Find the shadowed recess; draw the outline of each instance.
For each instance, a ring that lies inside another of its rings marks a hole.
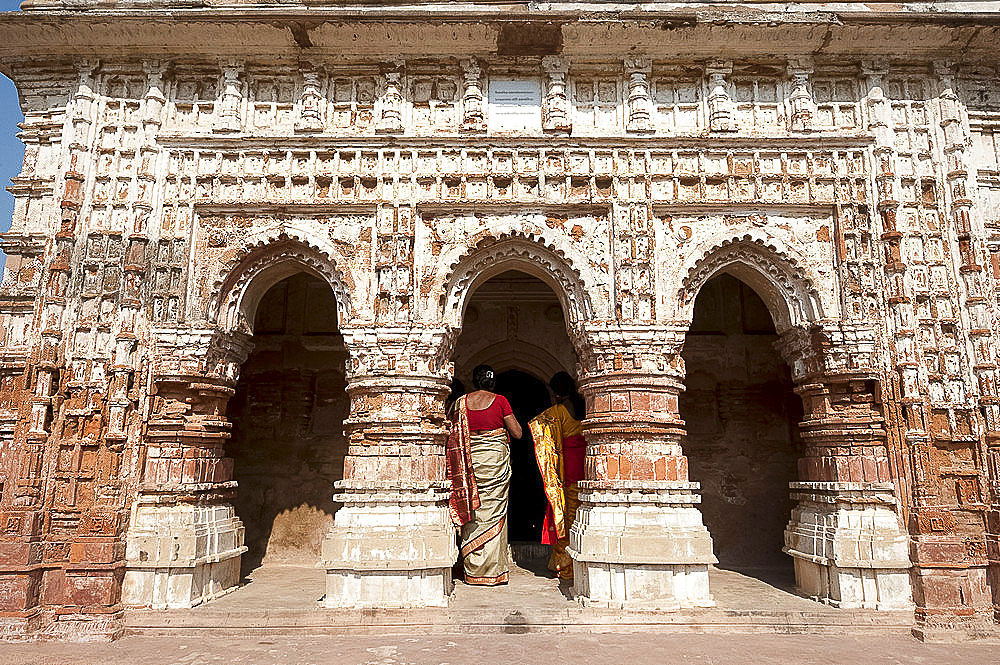
[[[247,553],[243,559],[243,574],[266,562],[315,564],[319,558],[321,541],[331,524],[338,505],[332,501],[332,483],[342,478],[347,444],[342,425],[348,409],[344,372],[347,355],[336,322],[336,304],[330,286],[310,274],[298,273],[274,285],[262,298],[254,319],[253,351],[245,363],[228,411],[233,423],[233,436],[227,446],[227,454],[234,458],[234,476],[239,486],[235,507],[246,528]]]
[[[686,422],[687,434],[684,451],[689,461],[690,479],[701,483],[703,520],[711,534],[720,567],[742,570],[776,568],[791,578],[792,560],[782,553],[783,533],[792,509],[788,483],[797,480],[796,463],[801,451],[797,425],[802,415],[801,401],[792,391],[791,373],[774,346],[777,336],[772,320],[763,301],[750,287],[731,275],[723,274],[708,280],[697,297],[692,324],[686,338],[683,354],[686,367],[685,391],[680,395],[680,415]]]

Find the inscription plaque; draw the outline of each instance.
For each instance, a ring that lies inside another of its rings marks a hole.
[[[489,100],[489,116],[488,127],[490,132],[541,132],[541,86],[537,80],[527,79],[500,79],[490,81],[488,96]]]

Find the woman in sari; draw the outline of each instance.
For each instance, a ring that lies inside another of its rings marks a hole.
[[[523,432],[506,398],[491,392],[495,386],[494,370],[486,365],[478,365],[473,372],[474,391],[458,398],[454,405],[452,427],[447,446],[448,475],[452,482],[450,505],[452,519],[459,528],[465,583],[472,585],[494,586],[508,583],[509,573],[507,523],[506,519],[511,472],[508,434],[518,440]]]
[[[577,391],[574,380],[565,372],[558,372],[549,382],[557,403],[529,422],[529,426],[534,442],[536,457],[548,500],[548,505],[543,526],[542,542],[553,547],[547,567],[562,579],[573,579],[573,562],[566,550],[569,542],[569,532],[579,506],[579,491],[577,483],[584,478],[585,441],[580,421],[584,416],[584,401]]]

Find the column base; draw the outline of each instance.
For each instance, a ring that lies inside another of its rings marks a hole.
[[[334,523],[322,544],[322,565],[326,570],[326,594],[321,604],[328,608],[387,608],[442,607],[447,605],[453,588],[451,572],[458,555],[455,530],[451,523],[447,507],[448,493],[443,487],[420,488],[412,490],[384,489],[349,484],[345,481],[337,484],[343,492],[333,498],[343,504],[336,514]]]
[[[785,552],[793,557],[797,586],[800,592],[818,601],[846,609],[913,610],[908,537],[895,511],[894,486],[888,483],[796,482],[790,484],[792,498],[798,501],[785,532]]]
[[[696,493],[699,483],[667,481],[652,481],[626,484],[581,482],[581,505],[571,530],[569,552],[574,560],[574,591],[585,606],[633,609],[677,610],[682,608],[709,607],[715,604],[709,591],[708,568],[718,561],[713,553],[711,536],[702,523],[701,514],[696,505],[701,499]]]
[[[164,504],[150,502],[138,505],[129,534],[126,552],[127,567],[122,590],[123,603],[129,606],[148,607],[155,609],[189,608],[218,597],[236,589],[240,582],[241,556],[248,549],[243,545],[244,527],[230,504],[203,505],[182,503]]]

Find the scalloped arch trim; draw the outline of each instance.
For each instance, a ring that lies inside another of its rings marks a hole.
[[[535,235],[512,232],[484,238],[453,262],[445,275],[442,302],[445,319],[458,326],[469,295],[483,282],[507,270],[518,270],[537,277],[552,287],[571,323],[593,318],[593,306],[583,277],[563,250]]]
[[[333,291],[338,307],[338,321],[341,325],[350,319],[352,313],[349,286],[334,260],[327,251],[294,233],[283,228],[273,233],[258,234],[250,238],[231,259],[224,264],[213,285],[214,296],[209,309],[209,320],[228,332],[236,330],[252,333],[252,325],[258,304],[266,291],[279,281],[298,272],[308,272],[328,283]]]
[[[694,302],[703,285],[715,275],[725,271],[745,282],[759,294],[766,304],[779,331],[806,321],[813,321],[823,317],[818,293],[797,260],[771,243],[747,234],[741,237],[728,239],[712,247],[697,261],[684,278],[678,297],[680,311],[687,320],[692,319]]]

